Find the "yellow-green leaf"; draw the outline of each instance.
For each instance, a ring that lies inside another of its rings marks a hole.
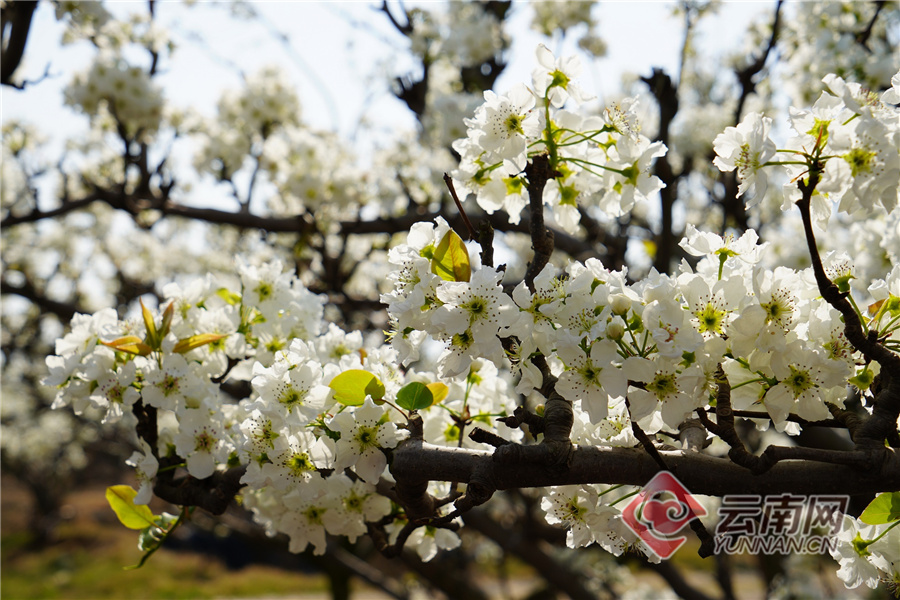
[[[431,260],[431,271],[446,281],[469,281],[471,276],[471,268],[467,249],[462,239],[453,230],[449,230],[440,241]]]
[[[241,296],[223,287],[216,291],[216,295],[218,296],[230,305],[238,305],[241,301]]]
[[[448,386],[440,382],[434,382],[426,385],[431,392],[433,397],[433,405],[441,403],[449,394],[449,390]]]
[[[867,310],[869,314],[874,315],[879,312],[879,311],[885,302],[886,299],[881,299],[869,305]]]
[[[884,492],[875,498],[860,515],[859,520],[867,524],[874,525],[891,523],[900,520],[900,492]]]
[[[119,351],[142,356],[147,356],[152,352],[152,348],[146,344],[137,336],[127,336],[108,342],[100,341],[101,344]]]
[[[157,330],[153,316],[149,309],[145,306],[142,299],[139,300],[141,306],[142,314],[147,334],[146,339],[147,344],[153,348],[158,349],[161,341],[158,336]]]
[[[154,525],[154,516],[147,505],[135,505],[134,500],[138,492],[127,485],[116,485],[106,488],[106,499],[123,525],[130,529],[141,530]]]
[[[174,314],[174,301],[169,303],[169,304],[164,311],[162,319],[162,324],[159,330],[159,336],[160,342],[167,336],[170,330],[171,324]]]
[[[364,370],[354,369],[341,373],[334,378],[328,386],[334,391],[334,397],[336,401],[344,405],[355,406],[362,405],[367,395],[374,400],[381,400],[386,392],[383,383],[374,375]]]
[[[183,354],[207,344],[215,342],[227,336],[227,334],[217,334],[207,333],[205,334],[198,334],[178,341],[173,349],[174,352]]]

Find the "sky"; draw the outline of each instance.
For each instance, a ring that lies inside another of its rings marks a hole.
[[[228,3],[202,3],[160,2],[157,6],[157,20],[172,31],[180,46],[159,79],[170,102],[211,115],[221,91],[240,86],[238,69],[248,73],[270,63],[282,66],[298,87],[305,122],[315,128],[333,130],[350,139],[362,118],[384,131],[415,127],[411,113],[390,93],[389,80],[413,69],[404,41],[378,9],[380,2],[254,2],[249,5],[262,17],[256,20],[232,14]],[[595,8],[600,34],[609,48],[607,56],[586,66],[583,85],[602,99],[617,92],[624,72],[648,74],[654,65],[674,74],[677,69],[682,32],[679,18],[671,16],[673,2],[605,2]],[[62,47],[59,43],[63,30],[50,3],[42,2],[37,10],[26,50],[25,79],[38,79],[48,65],[52,77],[22,91],[2,88],[2,119],[19,118],[34,122],[57,135],[78,134],[86,122],[62,105],[62,91],[74,72],[85,69],[95,50],[86,42]],[[697,43],[714,57],[739,46],[748,22],[757,15],[771,13],[775,2],[725,2],[718,15],[702,23]],[[498,83],[499,92],[519,81],[530,81],[536,43],[546,40],[528,27],[532,15],[525,2],[514,3],[508,30],[514,33],[508,66]],[[144,2],[108,2],[109,9],[118,16],[146,9]],[[550,43],[551,50],[571,52],[571,44],[559,48]]]

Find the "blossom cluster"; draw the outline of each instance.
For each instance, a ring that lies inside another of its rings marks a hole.
[[[325,323],[325,298],[314,295],[279,262],[238,265],[237,277],[209,276],[163,287],[159,309],[122,320],[112,308],[76,318],[47,361],[56,407],[71,406],[77,415],[99,410],[103,422],[138,430],[150,410],[159,426],[153,445],[135,436],[136,451],[129,461],[142,483],[137,502],[148,503],[161,467],[178,467],[199,480],[230,468],[244,468],[242,502],[269,534],[287,533],[292,551],[324,552],[328,533],[355,540],[377,521],[397,540],[410,520],[378,490],[389,479],[388,456],[406,438],[403,390],[427,388],[431,402],[419,407],[428,443],[450,447],[471,446],[465,429],[478,425],[509,441],[522,441],[524,433],[499,422],[553,376],[556,391],[574,408],[571,441],[579,445],[634,446],[633,423],[649,434],[675,431],[698,411],[712,410],[722,372],[731,384],[733,409],[758,411],[757,426],[797,435],[797,422],[830,419],[832,407],[842,407],[850,385],[865,396],[878,373],[845,339],[842,316],[822,299],[811,268],[765,267],[766,246],[751,229],[737,239],[687,228],[680,246],[688,256],[670,275],[654,271],[637,283],[594,258],[544,267],[531,281],[507,282],[504,269],[470,263],[466,246],[443,219],[413,225],[405,242],[388,249],[390,289],[381,296],[391,321],[389,345]],[[488,91],[454,147],[462,161],[454,175],[488,213],[504,209],[515,224],[529,200],[530,168],[536,156],[546,156],[552,172],[540,200],[557,226],[570,234],[578,231],[581,207],[593,206],[616,218],[663,186],[649,169],[667,148],[641,134],[632,99],[606,108],[601,116],[581,116],[563,107],[592,100],[575,82],[581,67],[573,58],[558,59],[540,45],[531,88],[520,84],[504,96]],[[714,141],[718,168],[737,171],[741,194],[765,195],[769,169],[782,169],[792,181],[817,171],[819,196],[813,199],[820,221],[830,216],[832,198],[851,216],[896,209],[900,171],[900,125],[894,105],[900,97],[900,74],[880,98],[831,74],[824,79],[828,89],[809,111],[793,110],[791,123],[797,134],[780,150],[770,138],[773,122],[756,112]],[[264,71],[245,92],[228,94],[220,104],[220,122],[197,161],[200,167],[226,181],[253,154],[281,192],[275,211],[301,212],[340,202],[343,176],[336,168],[341,148],[322,147],[298,127],[299,103],[274,71]],[[600,486],[582,485],[545,489],[541,505],[549,523],[567,525],[569,547],[597,544],[616,554],[640,545]],[[859,316],[888,349],[900,348],[900,267],[895,266],[884,279],[867,282],[868,312]],[[93,115],[128,70],[116,63],[71,87],[72,101]],[[424,560],[460,542],[452,530],[420,527],[409,538]],[[848,255],[831,252],[823,261],[828,275],[845,292],[857,274]],[[249,396],[233,398],[222,383],[249,382]],[[291,172],[299,164],[313,164],[322,177]],[[431,369],[428,339],[444,347]],[[430,491],[443,496],[459,491],[432,481]],[[233,130],[244,144],[226,155]],[[793,187],[785,188],[786,205],[797,200]],[[894,566],[867,560],[883,571]]]
[[[826,87],[810,110],[791,109],[790,123],[795,135],[786,141],[784,148],[778,148],[770,136],[772,119],[759,113],[749,113],[737,127],[729,127],[715,139],[716,164],[722,171],[736,171],[740,183],[739,196],[752,191],[748,206],[756,205],[765,195],[768,183],[774,172],[782,170],[785,180],[783,209],[788,210],[801,196],[795,181],[808,177],[811,163],[820,178],[812,204],[813,216],[819,224],[824,226],[831,214],[831,202],[838,202],[838,210],[856,218],[867,217],[877,212],[890,213],[896,208],[900,194],[900,120],[896,106],[900,98],[900,72],[892,78],[892,88],[879,95],[833,74],[826,75],[822,80]]]
[[[585,30],[577,40],[577,44],[582,50],[595,57],[603,57],[606,53],[606,43],[596,34],[597,23],[592,14],[592,9],[598,4],[592,1],[578,0],[562,0],[552,3],[536,3],[532,5],[534,13],[531,23],[531,28],[550,38],[560,32],[564,37],[571,31],[582,26]]]
[[[524,171],[529,158],[542,154],[548,155],[550,170],[559,174],[547,183],[541,199],[557,226],[568,233],[576,233],[581,219],[579,207],[595,206],[613,218],[629,212],[637,202],[648,198],[665,185],[650,170],[654,160],[666,153],[663,142],[653,142],[641,133],[634,109],[635,99],[627,99],[606,108],[601,116],[585,116],[563,108],[569,100],[578,106],[594,99],[575,82],[583,69],[577,57],[556,58],[544,45],[538,45],[537,66],[532,75],[532,88],[520,83],[503,96],[487,90],[484,94],[485,102],[476,109],[474,117],[466,120],[468,137],[456,141],[452,147],[461,155],[459,168],[452,174],[467,190],[475,195],[478,203],[488,214],[502,209],[508,213],[511,223],[518,224],[521,212],[528,202],[528,178]]]
[[[811,270],[797,271],[783,266],[772,271],[759,265],[765,247],[751,230],[736,240],[690,229],[681,247],[700,260],[693,268],[685,260],[675,275],[653,274],[643,281],[628,284],[625,271],[608,271],[597,259],[571,263],[563,273],[548,265],[534,280],[534,293],[522,282],[509,295],[502,290],[495,270],[486,266],[474,272],[469,282],[443,280],[431,271],[427,253],[448,226],[439,220],[436,227],[415,225],[408,242],[392,250],[394,291],[383,297],[394,323],[392,343],[405,363],[416,359],[425,336],[444,342],[445,349],[437,361],[441,377],[463,375],[477,356],[520,375],[515,391],[526,394],[541,386],[541,376],[532,359],[538,353],[551,360],[559,379],[555,388],[585,414],[587,428],[601,428],[606,434],[584,432],[585,439],[606,438],[622,430],[622,418],[637,420],[646,431],[673,430],[695,410],[706,408],[715,390],[713,374],[720,363],[735,384],[734,399],[736,409],[765,408],[778,430],[799,431],[788,415],[812,421],[830,418],[826,402],[841,406],[848,380],[858,376],[869,377],[872,373],[844,337],[840,315],[820,298]],[[848,256],[828,256],[825,267],[846,281],[853,276]],[[885,281],[873,283],[870,294],[895,299],[896,272]]]
[[[112,116],[122,125],[130,136],[145,133],[152,134],[159,128],[163,110],[163,96],[158,86],[152,82],[148,73],[142,68],[129,64],[124,58],[110,54],[100,54],[88,71],[78,74],[65,90],[66,103],[76,108],[92,118]]]
[[[142,438],[134,438],[139,449],[129,460],[142,484],[136,502],[148,503],[162,461],[173,461],[194,477],[202,480],[223,469],[243,464],[244,504],[268,532],[289,534],[291,551],[302,551],[310,543],[318,554],[325,551],[325,532],[354,539],[366,531],[366,522],[378,521],[393,513],[389,500],[374,492],[388,465],[385,452],[403,440],[400,411],[369,396],[352,401],[340,398],[331,384],[339,373],[356,370],[373,374],[385,386],[384,398],[394,398],[407,376],[396,370],[396,355],[390,348],[364,343],[360,333],[349,334],[323,323],[323,299],[307,291],[279,262],[260,265],[239,264],[239,277],[230,281],[208,276],[185,285],[169,284],[163,290],[165,309],[158,314],[145,308],[142,317],[120,320],[112,308],[73,318],[71,331],[56,343],[56,354],[47,358],[50,374],[43,383],[56,391],[54,409],[69,405],[78,415],[100,414],[105,425],[117,423],[133,433],[138,425],[138,407],[156,412],[160,430],[155,448]],[[468,404],[467,419],[503,411],[488,399],[501,397],[502,383],[486,372],[468,387],[450,389],[446,407],[433,407],[428,428],[443,427],[443,414],[461,414],[460,405]],[[420,553],[429,560],[440,547],[454,547],[459,539],[450,531],[420,537]],[[254,392],[247,398],[229,398],[217,384],[224,380],[249,381]],[[435,374],[409,372],[410,379],[434,381]]]
[[[261,151],[260,145],[281,127],[299,124],[301,111],[298,96],[281,70],[275,67],[267,67],[247,77],[246,85],[238,90],[229,89],[222,93],[217,106],[218,114],[216,119],[196,123],[193,128],[202,138],[202,146],[194,161],[197,170],[203,173],[208,172],[222,180],[230,180],[251,154],[260,155]]]
[[[838,73],[855,81],[868,89],[878,89],[897,69],[896,42],[896,25],[900,15],[900,9],[894,4],[886,4],[883,9],[864,3],[825,2],[799,8],[784,24],[779,43],[785,55],[786,71],[784,80],[788,93],[799,102],[811,102],[815,96],[815,82],[829,73]],[[873,20],[873,13],[882,12],[881,18]],[[829,56],[829,61],[823,61],[822,56]]]
[[[420,57],[425,64],[430,64],[441,56],[446,57],[450,62],[467,66],[480,64],[491,59],[507,42],[500,21],[494,13],[481,5],[473,3],[454,3],[444,12],[431,11],[425,8],[415,8],[409,11],[408,17],[411,30],[409,36],[413,53]]]

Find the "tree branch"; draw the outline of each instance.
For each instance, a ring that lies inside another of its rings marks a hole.
[[[496,461],[490,451],[450,448],[406,441],[394,450],[391,471],[397,481],[470,481],[477,468],[488,473],[498,490],[525,487],[539,487],[590,483],[644,485],[660,470],[658,464],[641,449],[579,446],[573,449],[568,470],[550,470],[539,464],[524,462],[503,463]],[[725,458],[718,458],[694,452],[660,450],[659,454],[668,466],[692,493],[718,496],[745,493],[749,485],[761,495],[789,492],[800,494],[838,494],[852,490],[860,495],[900,489],[900,452],[886,448],[883,460],[869,470],[809,460],[792,460],[776,464],[763,474],[750,477],[746,469]]]
[[[21,62],[27,42],[34,12],[37,6],[37,1],[25,0],[16,0],[7,2],[2,19],[2,31],[4,35],[2,53],[0,60],[0,84],[8,85],[20,89],[24,88],[24,84],[18,85],[13,82],[12,78]],[[7,25],[9,25],[9,36],[6,36]]]
[[[811,199],[820,177],[821,168],[812,168],[808,180],[797,183],[803,197],[795,203],[800,210],[813,270],[819,291],[824,299],[843,315],[845,335],[848,341],[869,360],[877,361],[881,367],[882,387],[876,395],[873,412],[856,431],[857,447],[865,446],[877,451],[883,448],[883,441],[897,429],[897,420],[900,413],[900,357],[882,344],[874,331],[865,331],[859,316],[847,298],[829,278],[825,272],[817,247],[810,210]]]
[[[42,312],[55,314],[63,323],[68,323],[76,313],[83,313],[88,312],[81,309],[76,305],[57,301],[48,298],[41,293],[27,279],[22,285],[14,285],[4,280],[0,281],[0,294],[12,294],[20,296],[29,300],[39,307]]]
[[[531,221],[530,226],[530,231],[534,253],[532,260],[528,265],[525,278],[525,282],[531,292],[534,293],[534,279],[548,262],[554,248],[554,232],[545,226],[543,212],[543,191],[546,184],[549,180],[559,176],[557,172],[551,170],[549,160],[546,155],[538,155],[531,160],[526,167],[525,172],[528,182],[528,190]]]

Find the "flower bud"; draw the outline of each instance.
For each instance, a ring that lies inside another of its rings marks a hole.
[[[622,294],[614,294],[616,295],[611,295],[609,300],[611,309],[614,315],[618,315],[623,317],[631,307],[631,300],[626,296]]]
[[[621,340],[624,335],[626,328],[626,322],[619,316],[613,316],[607,326],[606,333],[609,338],[616,341]]]

